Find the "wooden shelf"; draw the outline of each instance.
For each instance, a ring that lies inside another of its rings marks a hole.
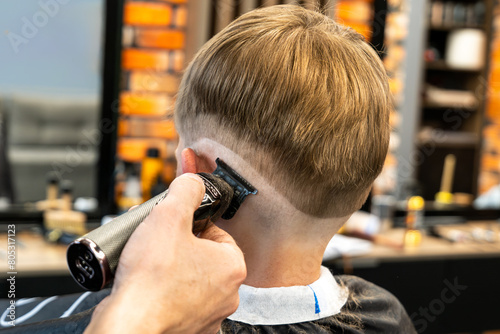
[[[422,107],[422,108],[431,109],[465,109],[470,110],[472,111],[477,109],[477,105],[471,106],[473,105],[467,106],[462,104],[456,103],[458,104],[443,104],[424,101],[423,100]]]
[[[444,60],[436,60],[438,61],[428,62],[426,64],[426,69],[430,70],[449,71],[462,72],[466,72],[477,73],[482,71],[482,69],[474,69],[458,68],[449,66]]]
[[[439,136],[431,134],[423,133],[419,133],[417,143],[421,146],[427,144],[431,144],[437,147],[461,148],[473,148],[477,146],[479,142],[479,138],[478,134],[474,133],[463,132],[441,131]]]
[[[484,25],[469,25],[465,24],[467,25],[432,25],[428,28],[431,30],[440,31],[450,31],[460,29],[478,29],[485,30],[485,29]]]

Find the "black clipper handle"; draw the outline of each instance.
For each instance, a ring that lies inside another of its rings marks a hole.
[[[154,207],[168,195],[168,188],[167,190],[108,223],[75,240],[67,248],[67,260],[69,269],[73,277],[83,288],[93,291],[97,291],[103,288],[113,280],[121,253],[129,238],[141,222],[150,214]],[[220,177],[212,174],[198,173],[205,185],[206,191],[202,203],[194,213],[193,228],[194,233],[204,230],[210,221],[215,221],[222,216],[227,209],[233,197],[233,188],[224,180]]]

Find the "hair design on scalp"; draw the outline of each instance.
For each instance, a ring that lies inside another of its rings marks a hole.
[[[292,5],[261,8],[243,15],[210,40],[196,55],[184,75],[176,103],[176,123],[179,131],[188,144],[198,138],[205,137],[218,141],[244,158],[299,210],[317,217],[341,217],[351,214],[362,205],[374,180],[381,170],[387,153],[389,134],[388,116],[392,104],[385,70],[375,51],[364,41],[363,37],[349,28],[340,25],[322,14]]]

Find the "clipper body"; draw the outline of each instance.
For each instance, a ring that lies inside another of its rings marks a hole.
[[[68,266],[73,277],[82,287],[88,290],[97,291],[112,282],[121,253],[126,243],[139,224],[150,214],[154,207],[168,195],[168,188],[167,190],[110,222],[90,232],[84,236],[76,240],[68,246],[67,255]],[[210,222],[214,222],[221,217],[228,219],[232,217],[248,194],[256,194],[257,190],[221,160],[217,159],[217,169],[213,174],[199,173],[205,185],[206,192],[201,204],[194,214],[193,221],[193,234],[203,231]]]

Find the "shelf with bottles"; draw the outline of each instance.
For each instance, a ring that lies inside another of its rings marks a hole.
[[[443,148],[455,148],[459,149],[464,148],[466,149],[478,147],[480,137],[477,133],[467,132],[445,131],[438,129],[434,129],[427,127],[423,127],[419,132],[417,136],[417,143],[419,147],[426,146],[431,146]]]
[[[486,31],[482,29],[456,29],[452,31],[435,31],[429,30],[428,33],[427,47],[424,53],[425,66],[427,70],[467,72],[480,73],[484,69],[488,39],[488,35]]]
[[[440,31],[452,31],[458,29],[485,29],[485,26],[482,24],[458,24],[454,25],[432,25],[428,28],[431,30]]]
[[[422,88],[422,106],[425,108],[449,108],[478,109],[481,105],[485,98],[485,90],[487,83],[481,71],[471,70],[437,71],[431,71],[427,70],[425,73],[425,82]]]
[[[420,121],[421,125],[418,132],[420,137],[430,138],[434,138],[428,130],[429,127],[440,131],[441,137],[446,137],[442,146],[457,146],[461,145],[470,146],[479,145],[480,133],[483,123],[483,115],[487,84],[483,77],[479,73],[461,72],[430,73],[427,71],[423,88],[422,96]]]
[[[426,101],[425,98],[422,102],[422,108],[432,110],[456,110],[461,109],[468,110],[468,112],[473,112],[477,110],[477,106],[474,104],[472,104],[468,106],[464,106],[463,104],[459,103],[441,103],[429,101]]]
[[[436,214],[453,212],[460,207],[468,213],[474,211],[471,202],[478,196],[478,173],[483,143],[482,132],[484,125],[487,94],[490,90],[488,79],[489,50],[492,31],[493,0],[458,0],[450,1],[428,0],[411,2],[412,8],[410,14],[409,35],[412,42],[407,44],[408,67],[404,81],[405,87],[402,108],[404,117],[401,118],[401,143],[399,147],[397,197],[400,201],[412,195],[422,195],[426,202],[426,208]],[[456,156],[455,174],[449,193],[458,194],[457,199],[466,199],[467,205],[454,204],[444,208],[434,204],[437,194],[441,192],[441,180],[443,173],[445,158],[450,155]],[[416,185],[414,191],[406,191],[410,182]]]
[[[123,142],[125,138],[121,138],[118,147],[118,156],[115,172],[115,199],[119,212],[125,212],[131,207],[146,201],[161,192],[165,190],[175,177],[176,173],[176,161],[172,150],[173,146],[169,149],[164,146],[159,146],[160,142],[164,144],[169,142],[156,139],[148,139],[126,138],[130,142],[125,144]]]
[[[429,24],[431,29],[436,30],[449,30],[465,28],[485,28],[485,18],[488,7],[486,1],[463,0],[459,1],[431,1],[429,11]]]
[[[491,32],[491,15],[487,11],[492,8],[493,0],[456,0],[454,1],[430,1],[427,31],[427,45],[424,51],[423,79],[421,85],[422,97],[420,103],[420,125],[416,132],[415,147],[419,158],[416,164],[416,181],[419,187],[419,192],[425,199],[429,210],[436,211],[461,207],[469,207],[477,194],[478,174],[478,165],[481,143],[481,131],[484,121],[484,108],[488,84],[487,79],[488,51]],[[437,195],[443,192],[442,180],[447,158],[452,156],[454,160],[454,176],[450,178],[447,194],[458,194],[457,199],[463,199],[460,204],[452,203],[445,208],[437,202]]]
[[[490,23],[493,0],[456,0],[454,1],[430,1],[427,35],[427,47],[424,54],[424,58],[426,62],[426,69],[440,71],[462,71],[481,72],[485,67],[486,50],[491,32]]]

